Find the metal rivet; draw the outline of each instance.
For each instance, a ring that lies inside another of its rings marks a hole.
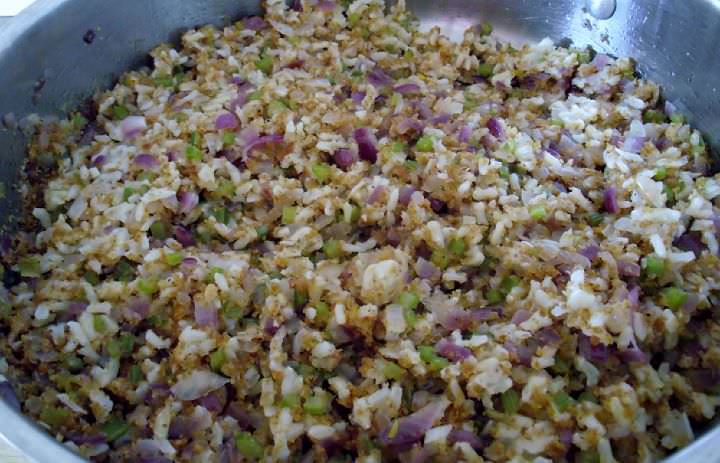
[[[616,8],[616,0],[586,0],[586,4],[589,11],[595,18],[602,20],[610,18],[613,14]]]

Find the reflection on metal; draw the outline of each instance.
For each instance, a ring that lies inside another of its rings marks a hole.
[[[616,0],[587,0],[587,7],[589,12],[597,19],[602,20],[609,19],[613,14],[615,10],[616,6]]]

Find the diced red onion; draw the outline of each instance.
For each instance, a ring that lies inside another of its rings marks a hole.
[[[6,404],[17,411],[21,411],[21,405],[16,393],[12,385],[7,381],[2,381],[0,384],[0,397]]]
[[[707,249],[702,241],[702,236],[700,232],[694,231],[688,231],[676,239],[673,243],[674,246],[685,251],[692,251],[696,257],[699,257],[704,249]]]
[[[91,165],[95,167],[100,167],[105,164],[106,160],[107,162],[106,156],[102,154],[98,154],[91,159]]]
[[[608,347],[601,343],[593,345],[589,337],[581,333],[579,334],[578,345],[579,353],[587,360],[594,363],[605,363],[609,358],[609,351]]]
[[[579,253],[580,254],[585,257],[589,260],[592,261],[596,259],[599,253],[600,249],[598,246],[594,245],[590,245],[580,250]]]
[[[641,268],[638,264],[630,262],[620,260],[616,262],[619,274],[623,276],[630,277],[639,277],[641,273]]]
[[[268,24],[260,17],[256,16],[245,18],[244,23],[245,29],[250,30],[258,31],[267,28]]]
[[[358,105],[361,104],[364,99],[366,95],[366,92],[356,91],[357,92],[352,92],[351,97],[352,102]]]
[[[367,199],[367,204],[371,205],[378,201],[387,190],[388,189],[384,186],[380,185],[375,187]]]
[[[133,162],[136,166],[149,170],[156,170],[160,165],[159,161],[153,155],[147,154],[140,154],[134,157]]]
[[[467,358],[472,356],[472,351],[466,347],[460,346],[445,338],[443,338],[437,343],[435,347],[439,355],[444,357],[453,362],[459,362]]]
[[[191,268],[196,267],[198,263],[198,259],[195,257],[189,256],[182,259],[182,265]]]
[[[84,312],[88,308],[88,304],[80,302],[75,301],[69,303],[66,312],[68,316],[75,318]]]
[[[424,129],[425,125],[419,121],[413,118],[408,118],[403,119],[397,126],[396,129],[399,134],[404,134],[411,130],[421,134]]]
[[[627,136],[623,144],[623,150],[633,153],[639,153],[647,141],[646,137],[634,136]]]
[[[543,345],[556,345],[560,344],[561,340],[560,335],[556,332],[554,328],[550,327],[545,327],[535,332],[535,338]]]
[[[414,83],[407,83],[401,84],[393,87],[393,91],[404,95],[420,93],[421,89],[419,85]]]
[[[444,402],[431,402],[419,410],[398,420],[396,432],[390,438],[390,432],[392,425],[383,430],[378,436],[380,444],[385,447],[402,446],[410,445],[422,439],[426,432],[430,429],[443,417],[446,406]]]
[[[430,109],[425,101],[421,101],[416,104],[416,105],[418,112],[423,119],[430,119],[433,117],[433,113]]]
[[[469,125],[463,125],[460,129],[458,135],[458,141],[461,143],[469,143],[472,131]]]
[[[442,113],[437,115],[432,118],[431,122],[436,125],[441,125],[446,123],[450,121],[451,117],[451,115],[446,113]]]
[[[514,342],[508,340],[502,346],[514,357],[518,364],[530,367],[532,363],[532,359],[534,352],[528,346],[515,344]]]
[[[381,69],[379,67],[375,67],[373,70],[368,73],[367,78],[368,82],[377,87],[383,87],[392,84],[393,79]]]
[[[457,442],[464,442],[469,444],[473,449],[477,450],[481,450],[485,445],[482,439],[474,433],[470,431],[463,429],[453,429],[448,436],[448,441],[453,444]]]
[[[511,323],[518,325],[529,319],[531,315],[529,311],[525,309],[519,309],[514,313],[512,318],[511,319]]]
[[[500,121],[496,117],[492,117],[487,121],[486,126],[492,136],[499,140],[503,140],[505,137],[504,129]]]
[[[167,156],[168,161],[172,162],[176,162],[179,158],[178,153],[174,151],[170,151],[166,153],[166,158]]]
[[[672,146],[672,142],[666,137],[662,136],[661,137],[656,140],[655,140],[654,144],[657,149],[662,152]]]
[[[197,193],[190,191],[180,191],[177,195],[177,199],[180,205],[180,212],[187,213],[193,210],[199,203],[199,197]]]
[[[437,214],[439,214],[443,213],[447,211],[447,204],[445,201],[435,198],[430,198],[430,206],[433,211]]]
[[[430,262],[421,257],[419,257],[414,267],[414,268],[419,278],[424,279],[430,279],[439,274],[439,270]]]
[[[471,310],[470,313],[471,320],[478,322],[482,322],[490,320],[498,317],[498,311],[485,308],[483,309],[479,309]]]
[[[150,304],[148,300],[144,298],[135,298],[129,302],[128,309],[130,314],[142,320],[144,320],[149,315],[150,311]]]
[[[372,164],[377,161],[378,150],[376,145],[377,141],[372,131],[368,128],[359,128],[354,131],[354,136],[355,140],[358,145],[358,148],[360,159],[364,160]]]
[[[261,136],[252,142],[246,145],[245,150],[246,153],[249,154],[254,150],[264,147],[268,145],[277,144],[283,143],[284,139],[282,135],[269,135]]]
[[[171,391],[176,398],[185,401],[190,401],[198,399],[223,386],[230,381],[228,378],[222,376],[207,370],[194,369],[191,374],[181,379],[171,387]]]
[[[173,230],[175,238],[179,243],[185,247],[194,246],[196,243],[195,239],[191,231],[181,225],[176,225]]]
[[[332,12],[337,6],[337,5],[334,1],[330,0],[319,0],[317,5],[320,10],[324,12]]]
[[[559,431],[559,438],[560,442],[566,446],[567,446],[571,445],[574,432],[572,429],[566,428],[564,428]]]
[[[197,400],[198,403],[209,411],[215,413],[219,413],[223,411],[227,402],[227,388],[224,386],[217,389],[198,399]]]
[[[622,351],[617,352],[618,357],[623,361],[629,363],[647,363],[649,357],[642,350],[634,346]]]
[[[414,192],[416,191],[414,187],[410,186],[406,186],[401,188],[398,197],[398,203],[403,206],[407,206],[411,199]]]
[[[347,170],[356,160],[353,152],[348,149],[344,148],[340,148],[334,153],[333,158],[336,165],[343,170]]]
[[[124,138],[128,140],[132,139],[136,137],[145,130],[147,129],[147,125],[146,120],[143,116],[131,116],[133,115],[127,117],[121,121],[120,128]]]
[[[168,436],[170,439],[191,438],[198,425],[198,420],[193,416],[177,415],[171,421],[168,430]]]
[[[606,211],[612,214],[616,214],[620,212],[620,210],[617,199],[617,192],[615,186],[610,186],[605,189],[603,196],[603,204]]]
[[[640,292],[641,290],[639,286],[633,285],[631,289],[628,291],[627,298],[630,307],[633,311],[639,308],[640,296]]]
[[[292,11],[301,12],[303,11],[303,8],[301,0],[293,0],[291,6]]]
[[[216,308],[212,307],[207,307],[196,303],[194,309],[194,317],[197,324],[202,327],[208,327],[217,329],[219,327],[219,323],[218,312]]]
[[[215,128],[219,130],[234,129],[238,127],[239,123],[237,117],[233,113],[227,112],[223,112],[216,118],[215,123]]]

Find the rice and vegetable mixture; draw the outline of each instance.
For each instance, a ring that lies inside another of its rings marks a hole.
[[[3,253],[1,393],[69,446],[95,461],[410,461],[572,461],[576,462],[653,461],[689,443],[720,402],[720,329],[715,312],[720,281],[718,254],[720,176],[709,176],[706,146],[673,105],[661,103],[658,86],[635,75],[632,60],[554,46],[549,39],[517,49],[495,38],[486,24],[467,30],[462,43],[452,43],[436,29],[420,34],[402,1],[387,11],[379,0],[359,0],[343,5],[327,0],[286,3],[271,0],[264,18],[250,17],[222,30],[205,27],[185,33],[179,50],[163,45],[152,52],[153,68],[127,73],[113,89],[96,96],[94,107],[57,123],[38,124],[28,167],[48,178],[33,197],[35,230],[18,234]]]

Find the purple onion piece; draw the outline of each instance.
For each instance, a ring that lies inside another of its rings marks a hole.
[[[685,251],[692,251],[697,258],[701,255],[702,251],[706,249],[705,245],[702,241],[702,236],[700,232],[694,231],[688,231],[676,239],[673,243],[674,246]]]
[[[237,117],[232,113],[228,112],[224,112],[217,117],[215,121],[215,128],[219,130],[236,129],[239,124]]]
[[[469,125],[463,125],[460,129],[458,135],[458,141],[461,143],[469,143],[472,131]]]
[[[413,118],[405,118],[397,125],[396,129],[400,134],[404,134],[409,131],[413,131],[418,133],[422,133],[425,127],[425,125],[419,121]]]
[[[245,153],[250,154],[253,150],[262,148],[269,145],[280,144],[284,142],[284,139],[282,135],[267,135],[259,137],[245,146]]]
[[[397,447],[409,445],[419,441],[434,424],[444,416],[445,405],[439,402],[432,402],[419,410],[398,420],[396,432],[390,437],[391,426],[380,432],[379,439],[380,444],[386,447]]]
[[[617,199],[617,191],[614,186],[610,186],[605,189],[603,196],[603,204],[606,211],[612,214],[616,214],[620,212],[620,210]]]
[[[407,83],[401,84],[393,87],[393,91],[404,95],[420,93],[421,91],[420,86],[414,83]]]
[[[421,257],[419,257],[417,262],[415,266],[415,270],[419,278],[424,279],[429,279],[439,275],[440,271],[430,262]]]
[[[589,260],[592,261],[596,259],[599,253],[600,249],[598,246],[594,245],[589,245],[579,251],[579,254],[585,257]]]
[[[623,150],[633,153],[638,153],[641,151],[647,140],[646,137],[632,136],[628,136],[625,140],[623,144]]]
[[[632,346],[625,350],[617,352],[618,357],[624,362],[631,363],[647,363],[649,359],[647,355],[642,350],[637,347]]]
[[[368,73],[367,78],[369,83],[376,87],[384,87],[393,83],[393,79],[381,69],[379,67],[375,67],[373,70]]]
[[[197,193],[188,191],[182,191],[177,193],[177,198],[180,205],[180,212],[187,213],[191,211],[199,204],[199,197]]]
[[[334,153],[333,158],[334,162],[340,169],[346,170],[353,165],[356,160],[354,154],[348,149],[344,148],[340,148]]]
[[[630,277],[639,277],[641,273],[641,268],[638,264],[630,262],[624,261],[617,261],[618,272],[621,276]]]
[[[88,304],[80,302],[70,302],[67,308],[66,314],[71,317],[75,318],[84,312],[88,308]]]
[[[413,193],[416,191],[414,187],[410,186],[405,186],[407,187],[402,187],[399,193],[398,199],[398,203],[403,206],[408,206],[412,197]]]
[[[439,355],[444,357],[453,362],[459,362],[473,355],[471,350],[465,347],[458,345],[447,339],[441,339],[436,345],[435,347]]]
[[[376,145],[377,143],[376,138],[369,128],[360,128],[355,130],[354,135],[355,140],[358,145],[359,158],[373,164],[377,161],[378,150]]]
[[[147,129],[147,124],[145,118],[141,116],[129,116],[121,121],[120,128],[124,138],[128,140],[134,139],[136,137],[145,130]]]
[[[380,185],[375,187],[367,199],[367,205],[371,205],[378,201],[387,190],[388,189],[384,186]]]
[[[319,0],[317,5],[320,10],[324,12],[330,12],[334,11],[337,6],[337,5],[334,1],[330,0]]]
[[[176,240],[185,247],[194,246],[196,243],[195,239],[191,231],[181,225],[176,225],[174,228],[174,235]]]
[[[486,126],[492,136],[499,140],[504,140],[505,136],[503,125],[501,123],[496,117],[492,117],[487,121]]]
[[[258,31],[267,28],[268,24],[260,17],[256,16],[251,16],[253,17],[245,18],[244,23],[245,29],[250,30]]]
[[[593,345],[589,337],[581,333],[579,336],[578,345],[579,353],[587,360],[594,363],[605,363],[609,358],[609,351],[608,347],[600,343]]]
[[[450,121],[451,117],[451,115],[446,113],[442,113],[437,115],[432,118],[431,122],[436,125],[441,125],[446,123]]]
[[[560,344],[561,340],[560,336],[554,328],[550,327],[545,327],[535,332],[535,338],[543,345],[551,345],[555,346]]]
[[[130,301],[128,307],[129,313],[143,320],[149,315],[150,311],[150,304],[148,300],[143,298],[137,298]]]
[[[485,445],[482,439],[476,434],[474,432],[462,429],[453,429],[448,436],[448,441],[453,444],[457,442],[465,442],[469,444],[473,449],[477,450],[481,450]]]
[[[364,99],[366,95],[366,93],[364,92],[359,91],[355,92],[352,92],[351,97],[352,102],[357,105],[361,104]]]
[[[133,159],[133,163],[137,166],[144,169],[151,170],[156,170],[160,165],[159,161],[155,156],[148,154],[139,154]]]
[[[447,211],[447,204],[446,202],[436,198],[430,198],[430,206],[433,211],[437,214],[441,214]]]
[[[202,327],[208,327],[217,329],[219,326],[218,310],[213,307],[207,307],[196,303],[194,310],[194,314],[195,320],[198,325]]]
[[[514,313],[512,318],[511,319],[511,323],[518,325],[529,319],[531,315],[529,311],[525,309],[520,309]]]

